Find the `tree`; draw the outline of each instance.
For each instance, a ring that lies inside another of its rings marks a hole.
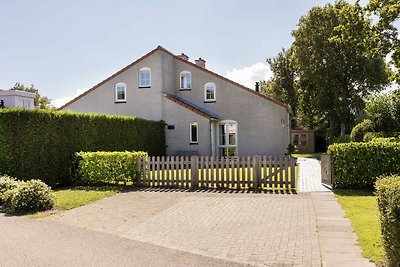
[[[328,4],[323,7],[313,7],[307,15],[301,18],[297,29],[292,32],[295,39],[292,47],[293,51],[293,63],[298,76],[302,94],[300,98],[309,102],[302,104],[317,115],[319,119],[323,118],[329,122],[330,137],[346,134],[348,126],[353,122],[356,113],[364,107],[364,97],[374,92],[381,91],[389,82],[390,73],[384,58],[384,54],[379,48],[379,34],[372,29],[371,20],[366,12],[357,2],[353,5],[343,1],[337,1],[334,5]]]
[[[286,104],[292,108],[294,115],[296,115],[297,105],[297,84],[296,80],[295,71],[290,61],[291,54],[291,50],[282,49],[282,51],[274,58],[268,58],[267,61],[273,73],[273,77],[268,81],[262,84],[261,91],[263,93],[269,95],[278,100]]]
[[[17,90],[29,92],[36,94],[34,101],[34,104],[35,108],[42,109],[48,109],[52,108],[51,101],[48,97],[42,96],[39,93],[38,89],[35,88],[33,84],[29,87],[25,87],[24,84],[18,82],[9,90]]]
[[[400,84],[400,42],[398,32],[398,28],[395,27],[394,22],[399,20],[400,16],[400,1],[396,0],[370,0],[368,4],[367,9],[379,18],[379,21],[374,25],[374,29],[380,34],[381,39],[381,43],[387,54],[391,54],[391,65],[397,69],[396,74],[397,83]]]

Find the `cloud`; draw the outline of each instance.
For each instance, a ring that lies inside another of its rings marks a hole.
[[[225,76],[227,78],[236,82],[252,89],[254,89],[256,80],[257,81],[264,80],[268,80],[273,76],[272,72],[267,64],[263,63],[260,62],[247,67],[242,68],[238,69],[234,68],[233,70],[227,72]]]
[[[77,97],[89,89],[87,88],[83,88],[81,89],[77,89],[73,95],[71,96],[67,96],[59,98],[54,99],[52,104],[57,108],[58,108],[65,104],[71,100]]]

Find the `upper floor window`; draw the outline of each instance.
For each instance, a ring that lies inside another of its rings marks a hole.
[[[196,122],[190,122],[190,144],[197,144],[198,142],[198,123]]]
[[[139,87],[150,87],[151,85],[151,69],[147,67],[144,67],[139,70]]]
[[[184,71],[180,73],[180,89],[182,90],[186,90],[191,89],[191,82],[192,84],[191,77],[191,73],[188,71]]]
[[[216,87],[214,83],[207,83],[206,85],[205,83],[204,90],[205,98],[205,102],[212,102],[216,101]]]
[[[115,85],[115,102],[125,102],[126,100],[126,84],[121,82]]]

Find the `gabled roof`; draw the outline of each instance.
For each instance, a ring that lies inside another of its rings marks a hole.
[[[185,100],[176,96],[171,95],[167,94],[164,93],[164,97],[181,106],[210,120],[218,120],[218,116],[215,114],[207,110]]]
[[[289,107],[282,102],[278,101],[271,97],[260,93],[247,87],[226,78],[220,75],[205,68],[203,68],[191,62],[181,58],[164,48],[159,46],[148,53],[138,59],[117,72],[101,82],[86,91],[77,97],[73,99],[59,108],[62,109],[81,98],[92,91],[96,89],[102,85],[118,75],[136,64],[142,60],[150,56],[156,52],[160,50],[165,52],[171,55],[175,59],[190,65],[201,70],[206,72],[214,76],[234,85],[253,94],[263,98],[269,101],[285,108],[290,112]]]

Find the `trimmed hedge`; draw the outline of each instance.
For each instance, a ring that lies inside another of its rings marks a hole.
[[[380,213],[381,229],[382,236],[385,253],[389,263],[389,266],[400,266],[400,176],[389,176],[378,180],[376,184],[377,200]]]
[[[84,152],[76,153],[77,160],[76,167],[76,180],[81,183],[90,184],[95,184],[110,183],[114,184],[122,182],[125,184],[128,182],[134,182],[137,176],[136,169],[136,161],[138,157],[147,157],[147,152],[125,152]]]
[[[74,158],[74,153],[81,151],[146,151],[151,155],[165,155],[165,127],[163,122],[150,121],[138,118],[95,114],[88,114],[56,111],[12,109],[2,109],[0,113],[0,172],[25,180],[34,179],[39,179],[52,186],[69,183],[71,179],[71,164]]]
[[[384,175],[395,174],[400,174],[400,143],[396,142],[369,142],[365,143],[351,142],[353,143],[334,144],[328,147],[327,153],[334,155],[333,164],[333,170],[335,175],[334,188],[373,188],[377,177]]]

